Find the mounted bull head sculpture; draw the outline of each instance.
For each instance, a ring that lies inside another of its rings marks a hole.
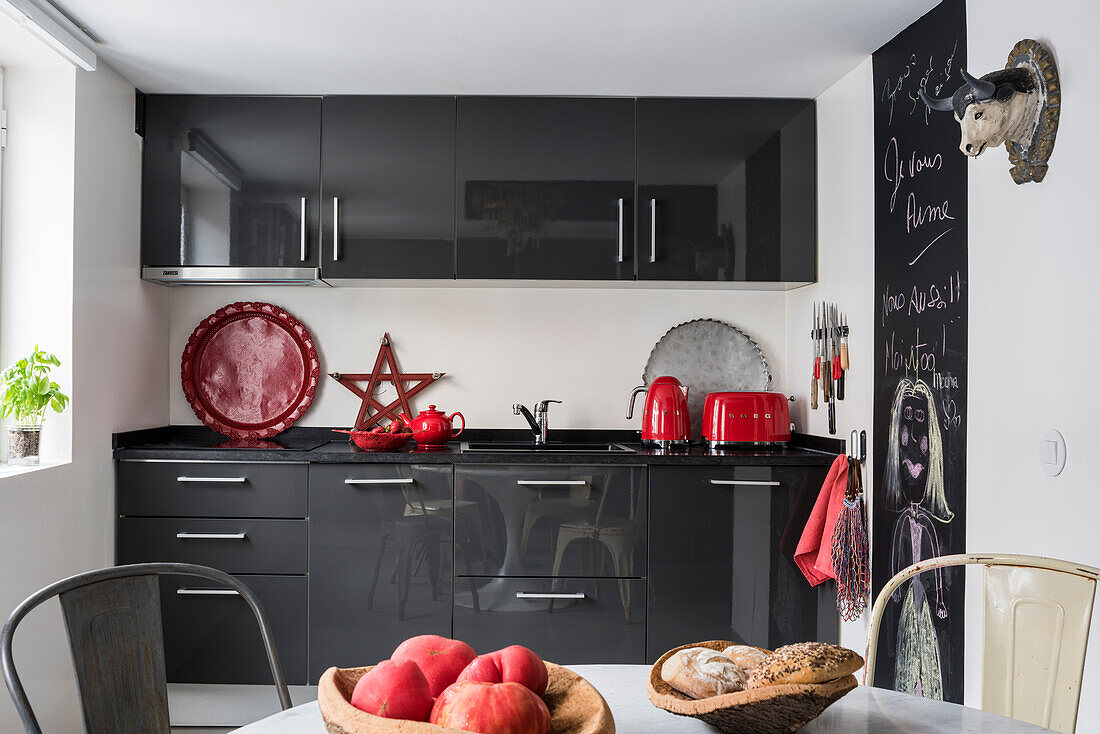
[[[919,93],[923,101],[932,109],[940,111],[953,111],[962,131],[960,149],[966,156],[977,157],[988,148],[997,147],[1010,140],[1024,145],[1030,142],[1038,123],[1042,106],[1038,83],[1033,73],[1027,68],[1012,68],[992,72],[978,79],[961,69],[964,82],[950,98],[937,99],[930,97],[922,88]]]
[[[961,128],[960,150],[967,156],[977,157],[987,149],[1005,144],[1014,167],[1010,172],[1017,184],[1044,179],[1057,128],[1060,105],[1060,92],[1057,74],[1051,55],[1037,41],[1025,40],[1016,44],[1009,56],[1006,68],[976,78],[964,70],[960,70],[964,82],[951,97],[937,99],[928,95],[924,89],[919,90],[920,97],[930,109],[953,112]]]

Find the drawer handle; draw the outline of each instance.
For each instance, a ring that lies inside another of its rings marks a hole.
[[[714,485],[750,486],[780,486],[782,482],[770,480],[728,480],[710,479],[710,483]]]
[[[181,476],[177,476],[176,481],[180,483],[243,483],[247,481],[247,477],[203,477]]]
[[[176,590],[177,595],[186,596],[222,596],[239,595],[239,591],[232,589],[210,588],[180,588]]]
[[[585,480],[517,480],[515,484],[522,486],[583,486],[589,483]]]
[[[415,482],[414,478],[371,479],[364,479],[351,478],[343,480],[346,485],[373,485],[412,484]]]
[[[524,592],[520,591],[515,594],[516,599],[585,599],[587,595],[583,592],[545,593]]]
[[[181,531],[176,534],[176,539],[217,540],[246,540],[247,536],[245,532],[229,533],[211,533],[191,532]]]

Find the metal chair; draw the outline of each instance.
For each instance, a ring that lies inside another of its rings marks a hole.
[[[982,710],[1067,733],[1074,733],[1080,695],[1081,683],[1096,586],[1100,569],[1060,560],[1036,556],[996,554],[958,554],[932,558],[907,567],[890,579],[877,597],[871,615],[864,682],[874,681],[876,649],[882,616],[893,592],[906,582],[924,571],[953,566],[980,565],[984,567],[982,686]]]
[[[31,595],[14,610],[0,633],[3,677],[27,734],[42,733],[15,668],[12,653],[12,639],[16,627],[32,609],[55,596],[59,597],[74,662],[77,687],[87,734],[117,734],[121,732],[143,732],[161,734],[170,733],[158,576],[175,575],[198,577],[229,587],[243,598],[257,619],[282,709],[289,709],[292,704],[266,614],[253,592],[237,579],[217,569],[185,563],[142,563],[90,571],[56,582]]]

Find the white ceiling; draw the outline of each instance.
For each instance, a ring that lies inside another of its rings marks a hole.
[[[936,0],[388,0],[55,0],[57,4],[101,43],[101,58],[144,91],[184,93],[362,93],[731,96],[817,96],[895,34],[935,5]]]

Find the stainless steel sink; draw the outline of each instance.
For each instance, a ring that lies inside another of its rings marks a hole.
[[[635,453],[634,449],[615,443],[553,442],[536,447],[532,442],[491,441],[489,442],[461,442],[461,449],[463,453],[513,453],[526,452],[549,453],[614,453]]]

